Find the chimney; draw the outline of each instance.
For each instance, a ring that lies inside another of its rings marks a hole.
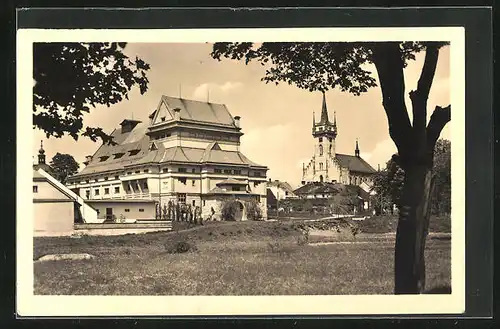
[[[85,158],[85,160],[84,165],[88,165],[92,160],[93,156],[89,155],[88,154]]]
[[[179,108],[175,108],[174,111],[175,112],[174,115],[174,119],[176,120],[180,120],[180,113],[181,109]]]
[[[240,121],[241,117],[239,116],[235,116],[234,119],[235,126],[238,128],[242,128],[240,126]]]

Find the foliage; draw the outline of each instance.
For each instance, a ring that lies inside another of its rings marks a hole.
[[[221,216],[223,220],[230,221],[234,221],[235,219],[236,214],[239,210],[241,205],[239,202],[234,199],[228,199],[230,200],[225,200],[222,202],[221,211]]]
[[[53,170],[55,174],[55,178],[59,180],[60,182],[64,184],[67,178],[72,175],[78,172],[79,164],[75,161],[74,157],[68,154],[62,154],[58,152],[51,160],[50,165]]]
[[[431,212],[436,215],[450,214],[451,210],[451,142],[447,140],[441,139],[437,141],[434,153],[434,161],[433,172],[435,181],[434,182],[435,186],[431,198]]]
[[[435,215],[449,214],[451,210],[451,142],[444,139],[439,139],[436,143],[433,159],[433,172],[435,188],[431,197],[431,212]],[[380,201],[382,198],[383,205],[386,210],[390,210],[391,205],[394,204],[399,207],[401,206],[401,200],[405,171],[391,158],[387,163],[387,168],[378,172],[373,177],[373,185],[372,189],[378,194],[373,200],[376,206],[380,206]]]
[[[259,208],[259,204],[254,200],[249,201],[245,202],[246,211],[246,215],[249,220],[261,220],[263,216],[262,217],[262,212],[260,206]]]
[[[169,243],[165,244],[165,251],[170,254],[181,253],[192,252],[197,250],[197,247],[192,243],[185,241],[177,241],[173,243]]]
[[[68,134],[76,140],[81,136],[89,137],[93,142],[99,138],[106,142],[111,142],[112,138],[99,127],[83,127],[83,116],[98,105],[110,106],[128,98],[130,92],[134,86],[138,86],[141,94],[147,92],[148,80],[145,73],[151,67],[140,58],[131,59],[122,52],[127,43],[119,42],[111,43],[33,43],[33,77],[34,81],[33,94],[33,126],[44,131],[48,137],[52,136],[58,138]]]

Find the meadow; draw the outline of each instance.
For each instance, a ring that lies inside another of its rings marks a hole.
[[[393,294],[393,283],[394,239],[389,235],[362,232],[354,236],[345,226],[340,232],[327,235],[304,235],[304,223],[299,221],[249,222],[218,222],[192,227],[184,223],[175,224],[175,231],[118,236],[98,236],[34,238],[34,260],[44,255],[56,253],[87,253],[94,255],[95,259],[74,261],[69,260],[34,262],[35,279],[34,292],[38,295],[297,295]],[[429,237],[426,250],[427,292],[449,292],[451,267],[450,240]],[[185,252],[179,252],[182,248],[189,249]]]

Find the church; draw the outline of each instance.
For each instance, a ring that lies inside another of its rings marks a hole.
[[[127,209],[120,209],[125,215],[135,212],[145,212],[141,200],[154,200],[156,204],[164,208],[170,202],[183,204],[201,208],[203,218],[220,213],[221,201],[227,199],[238,200],[242,209],[247,202],[255,202],[260,209],[263,219],[267,218],[266,194],[267,166],[253,162],[240,152],[240,138],[242,134],[239,115],[233,117],[225,105],[166,96],[162,96],[156,109],[149,115],[147,120],[124,119],[111,134],[116,145],[102,144],[93,155],[87,156],[85,169],[68,179],[67,185],[85,200],[98,200],[106,217],[112,217],[117,210],[113,205],[128,199]],[[132,201],[137,201],[137,207],[133,207]]]
[[[318,182],[323,183],[336,183],[346,185],[364,186],[371,185],[371,177],[376,171],[365,160],[361,158],[358,141],[356,139],[354,155],[338,153],[336,151],[337,125],[335,113],[334,112],[333,122],[330,121],[324,92],[320,120],[316,122],[313,112],[312,135],[315,141],[312,159],[307,164],[303,164],[302,181],[302,185]]]

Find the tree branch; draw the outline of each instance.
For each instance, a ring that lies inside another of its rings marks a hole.
[[[427,117],[427,102],[430,91],[436,70],[439,53],[439,48],[437,43],[427,43],[426,54],[420,77],[417,86],[417,90],[409,92],[409,95],[412,102],[413,123],[413,127],[416,131],[417,135],[422,135],[416,137],[419,138],[424,137]]]
[[[451,119],[451,104],[443,108],[437,105],[429,121],[429,123],[426,129],[427,133],[427,149],[430,154],[432,160],[432,157],[435,145],[439,137],[441,132],[444,127]]]
[[[404,73],[403,75],[404,62],[399,44],[395,42],[379,42],[371,45],[373,62],[376,66],[383,99],[383,105],[388,119],[390,135],[397,147],[399,152],[402,156],[409,150],[411,130],[411,126],[406,107],[404,96],[405,92]]]

